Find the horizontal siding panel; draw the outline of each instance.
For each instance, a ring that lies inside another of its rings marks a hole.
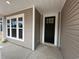
[[[73,3],[72,0],[66,1],[66,4],[64,5],[65,9],[64,7],[62,11],[66,10],[67,12],[68,7]],[[71,3],[71,4],[70,5],[70,3]]]
[[[66,17],[65,21],[67,21],[73,18],[78,15],[79,15],[79,9],[78,9],[76,10],[75,11],[75,12],[67,17]]]
[[[75,16],[73,17],[75,18],[69,19],[69,20],[64,23],[67,24],[74,21],[79,19],[79,16],[78,18],[79,15],[77,15]]]
[[[70,2],[70,8],[67,8],[66,16],[67,14],[71,14],[69,13],[74,9],[75,9],[78,4],[79,3],[75,0],[74,1],[72,4]],[[76,4],[76,2],[77,2],[77,3]],[[69,6],[68,5],[68,7],[69,7]],[[72,6],[72,7],[71,8],[71,6]]]
[[[74,13],[75,11],[79,9],[79,4],[77,2],[69,12],[68,10],[68,14],[65,16],[67,17]]]
[[[79,59],[79,0],[67,0],[64,7],[63,8],[61,12],[61,24],[62,22],[61,29],[61,49],[64,56],[64,59]]]

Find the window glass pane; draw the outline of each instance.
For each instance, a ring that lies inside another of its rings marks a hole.
[[[10,20],[7,20],[7,26],[9,29],[10,25]]]
[[[19,38],[22,39],[23,34],[23,30],[21,29],[19,29]]]
[[[2,22],[0,22],[0,33],[2,30]]]
[[[12,37],[16,37],[15,38],[17,37],[16,34],[17,36],[16,29],[12,29],[11,32],[12,30]]]
[[[23,19],[24,18],[20,17],[19,16],[18,21],[19,28],[22,28],[23,26]]]
[[[8,31],[8,36],[10,36],[10,29],[6,30]]]
[[[23,27],[22,23],[19,23],[19,28],[22,28]]]
[[[10,23],[10,20],[7,20],[7,23]]]
[[[16,23],[17,24],[16,22],[16,18],[12,18],[14,19],[11,19],[11,25],[12,29],[16,29],[16,25],[17,27]]]
[[[23,18],[21,17],[18,18],[19,21],[23,21]]]

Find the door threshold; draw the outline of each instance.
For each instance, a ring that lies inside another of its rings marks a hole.
[[[57,47],[53,44],[49,43],[44,43],[44,45],[50,46],[53,47]]]

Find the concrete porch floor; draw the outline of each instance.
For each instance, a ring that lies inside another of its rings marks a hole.
[[[4,46],[4,47],[0,49],[1,53],[1,55],[2,59],[63,59],[61,54],[59,50],[57,49],[59,48],[53,47],[42,45],[41,45],[34,51],[29,50],[31,49],[24,48],[16,45],[8,42],[9,43],[3,44],[1,45]]]

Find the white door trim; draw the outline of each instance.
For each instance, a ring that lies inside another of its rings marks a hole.
[[[43,19],[43,32],[42,37],[43,35],[42,39],[42,43],[48,45],[53,46],[57,46],[57,41],[58,37],[57,39],[58,35],[57,36],[58,32],[58,15],[53,15],[53,16],[57,17],[55,19],[55,36],[54,34],[55,38],[54,36],[54,42],[56,43],[52,44],[45,43],[44,38],[45,33],[44,35],[45,29],[45,17],[47,17],[52,16],[50,15],[48,16],[44,16]]]

